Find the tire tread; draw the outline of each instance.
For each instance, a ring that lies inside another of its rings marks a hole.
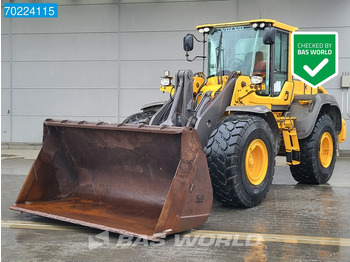
[[[206,153],[213,186],[214,197],[229,206],[242,207],[250,207],[258,205],[265,197],[268,191],[263,196],[252,201],[246,198],[239,181],[240,171],[239,154],[243,151],[242,142],[244,134],[251,125],[258,121],[261,122],[262,118],[252,115],[246,116],[232,115],[223,119],[212,132],[209,138],[207,147],[206,148]],[[274,141],[272,133],[270,131],[270,140]],[[269,128],[268,124],[264,121],[266,128]]]
[[[317,166],[318,158],[318,150],[316,146],[318,142],[317,140],[323,127],[328,123],[333,129],[333,135],[334,133],[333,122],[329,115],[325,114],[319,117],[311,134],[306,138],[299,141],[301,154],[301,160],[299,165],[289,166],[293,177],[296,181],[300,183],[311,184],[321,184],[326,183],[329,179],[334,168],[335,161],[333,161],[330,174],[328,178],[324,178],[320,173],[320,171]]]

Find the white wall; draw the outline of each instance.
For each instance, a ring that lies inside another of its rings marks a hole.
[[[337,31],[339,35],[339,75],[324,85],[330,93],[336,95],[340,105],[343,92],[342,110],[346,113],[347,90],[340,90],[340,77],[343,72],[350,72],[350,0],[288,0],[282,1],[272,0],[194,1],[146,0],[122,1],[104,0],[100,1],[88,0],[60,0],[58,19],[2,19],[2,142],[40,142],[42,134],[42,123],[45,118],[50,118],[116,122],[139,110],[142,105],[153,101],[166,100],[169,95],[159,92],[159,81],[164,69],[168,69],[173,73],[180,69],[190,68],[194,71],[199,71],[201,67],[200,61],[193,63],[186,62],[182,48],[182,37],[189,32],[194,32],[195,26],[199,24],[246,20],[257,18],[273,18],[309,31]],[[350,132],[348,141],[341,145],[341,149],[350,149]]]

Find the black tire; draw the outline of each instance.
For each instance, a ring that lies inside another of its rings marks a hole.
[[[270,127],[266,121],[260,117],[252,115],[231,115],[222,120],[211,133],[206,149],[207,159],[214,193],[214,197],[226,205],[240,207],[252,207],[258,205],[266,197],[273,179],[275,164],[275,150],[273,133]],[[260,140],[266,147],[267,156],[265,158],[267,164],[266,171],[261,182],[255,184],[251,183],[247,176],[246,167],[246,161],[247,151],[253,142]]]
[[[147,110],[147,111],[136,113],[126,118],[122,123],[127,124],[149,124],[150,121],[153,116],[157,111],[155,110]]]
[[[300,183],[313,184],[322,184],[327,182],[331,178],[334,168],[336,160],[336,153],[337,137],[335,131],[333,122],[329,115],[321,115],[317,120],[314,128],[311,134],[306,138],[299,141],[301,154],[301,160],[299,165],[290,166],[291,173],[295,180]],[[333,152],[328,155],[332,157],[329,166],[328,163],[324,166],[321,162],[320,155],[320,150],[321,140],[322,136],[327,133],[331,135],[332,140]]]

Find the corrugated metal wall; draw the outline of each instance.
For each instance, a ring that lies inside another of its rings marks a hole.
[[[42,122],[46,117],[64,119],[116,122],[139,110],[141,105],[155,101],[165,100],[169,97],[159,91],[159,81],[164,69],[169,69],[173,74],[176,70],[190,68],[198,72],[201,67],[200,61],[191,64],[185,61],[182,49],[182,37],[189,32],[194,32],[194,27],[199,24],[253,19],[259,17],[276,19],[299,27],[303,30],[316,31],[337,31],[339,35],[339,75],[324,85],[331,94],[335,95],[342,106],[346,118],[350,120],[350,116],[346,115],[349,97],[347,90],[340,89],[340,79],[342,72],[350,72],[350,16],[350,2],[346,0],[333,1],[329,0],[289,0],[283,1],[269,0],[197,1],[150,1],[136,0],[128,1],[60,0],[58,19],[4,19],[2,14],[2,142],[40,142],[42,134]],[[350,138],[341,148],[350,149]],[[198,44],[197,52],[202,49]]]

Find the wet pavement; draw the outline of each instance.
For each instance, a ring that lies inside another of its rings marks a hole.
[[[220,203],[215,201],[208,221],[202,226],[194,230],[171,236],[157,243],[79,226],[9,210],[9,206],[13,204],[38,151],[34,150],[14,150],[4,149],[2,153],[1,196],[2,228],[1,232],[2,242],[2,261],[253,261],[350,261],[350,158],[342,157],[337,159],[336,167],[329,184],[318,186],[296,184],[283,158],[278,157],[274,180],[268,195],[261,205],[248,209],[234,209],[223,207]]]

